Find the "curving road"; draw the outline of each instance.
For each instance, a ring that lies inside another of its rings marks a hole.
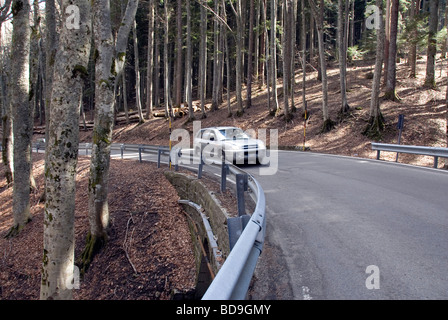
[[[251,295],[251,299],[448,299],[448,172],[379,161],[297,152],[279,151],[278,171],[274,176],[261,175],[258,166],[245,167],[261,184],[265,192],[267,204],[267,230],[265,247],[258,263]]]
[[[312,299],[448,299],[448,171],[424,168],[388,162],[301,152],[279,151],[277,172],[273,175],[264,175],[259,165],[248,165],[243,168],[254,176],[261,184],[265,192],[267,217],[266,239],[262,254],[258,262],[250,295],[250,299],[289,299],[293,300]],[[138,159],[138,153],[126,152],[125,158]],[[145,155],[144,160],[156,160],[156,155]],[[119,152],[115,151],[113,157],[120,157]]]

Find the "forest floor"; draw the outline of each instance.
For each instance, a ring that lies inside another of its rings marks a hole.
[[[174,293],[190,295],[194,293],[195,269],[191,238],[184,211],[177,202],[179,198],[175,190],[155,164],[124,161],[111,160],[109,200],[110,222],[107,245],[96,257],[80,283],[80,288],[73,291],[75,299],[101,300],[140,299],[171,299]],[[5,179],[0,179],[0,299],[27,300],[39,299],[40,273],[43,245],[43,221],[44,203],[38,202],[43,192],[44,168],[43,154],[34,155],[34,172],[37,188],[32,194],[31,199],[32,220],[17,237],[10,239],[3,239],[12,223],[11,207],[12,197],[12,188],[7,188]],[[87,157],[80,157],[78,167],[75,224],[75,258],[79,257],[83,248],[88,230],[88,181],[90,162]],[[3,178],[3,172],[0,168],[0,174]]]
[[[195,272],[189,231],[183,211],[177,202],[178,196],[163,174],[154,164],[146,163],[131,166],[127,161],[111,160],[110,201],[111,223],[108,245],[96,258],[81,283],[80,289],[74,291],[74,299],[98,299],[103,300],[132,299],[171,299],[174,292],[193,293]],[[356,61],[348,68],[348,102],[351,108],[350,115],[337,122],[340,105],[339,74],[337,63],[328,67],[328,96],[330,115],[336,123],[336,128],[327,133],[319,133],[322,125],[321,106],[321,84],[316,78],[316,72],[308,72],[306,90],[309,116],[306,126],[306,146],[315,152],[374,159],[376,155],[369,144],[373,141],[362,134],[369,118],[369,106],[372,80],[367,75],[373,71],[373,61]],[[396,143],[398,135],[396,126],[399,114],[403,114],[405,119],[401,142],[405,144],[446,147],[446,110],[447,60],[437,60],[437,90],[423,88],[426,59],[418,59],[418,78],[408,78],[409,70],[405,63],[399,63],[397,73],[397,92],[401,102],[382,101],[381,108],[386,124],[380,140],[386,143]],[[34,155],[34,172],[38,188],[33,193],[31,199],[33,219],[17,238],[9,240],[3,238],[12,223],[12,188],[7,188],[3,173],[3,165],[0,169],[0,299],[39,299],[43,220],[43,204],[38,202],[43,190],[43,173],[44,163],[42,155]],[[292,121],[285,123],[283,116],[275,117],[269,115],[266,89],[254,87],[251,108],[246,110],[243,116],[227,117],[226,100],[217,111],[207,111],[207,118],[201,120],[201,128],[219,125],[235,125],[245,130],[278,129],[279,148],[302,149],[304,137],[304,125],[301,111],[296,112]],[[139,125],[134,123],[115,127],[113,142],[159,145],[168,145],[169,137],[168,122],[162,118],[156,118]],[[75,230],[76,242],[75,256],[79,258],[88,229],[87,206],[87,190],[89,163],[88,158],[80,157],[78,167]],[[434,159],[428,157],[402,154],[398,162],[431,167]],[[171,129],[183,128],[192,133],[194,125],[185,117],[173,121]],[[295,106],[301,110],[301,72],[296,77]],[[80,141],[91,142],[91,132],[82,132]],[[395,161],[395,154],[383,154],[382,159]],[[232,112],[236,113],[235,99],[232,95]],[[283,104],[280,82],[279,105]],[[445,164],[440,160],[439,167]],[[43,136],[35,135],[36,139]]]

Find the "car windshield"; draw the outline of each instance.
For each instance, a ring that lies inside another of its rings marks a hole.
[[[242,130],[238,128],[231,128],[227,129],[222,129],[218,131],[226,138],[224,139],[233,140],[250,139],[250,137]]]

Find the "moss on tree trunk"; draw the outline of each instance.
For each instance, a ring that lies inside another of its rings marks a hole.
[[[99,237],[95,235],[93,235],[89,232],[87,236],[85,246],[77,263],[76,263],[80,270],[80,275],[83,276],[87,271],[96,254],[98,254],[105,245],[107,241],[107,236],[105,235]]]
[[[325,133],[330,132],[333,128],[334,130],[335,125],[333,121],[330,119],[326,119],[323,124],[321,129],[321,133]]]
[[[375,140],[379,140],[382,136],[382,133],[381,133],[384,129],[385,121],[383,115],[380,113],[377,117],[371,116],[369,120],[367,125],[362,133],[364,135],[370,138]]]

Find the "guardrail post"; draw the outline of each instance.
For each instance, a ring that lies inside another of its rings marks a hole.
[[[221,174],[221,192],[225,192],[226,191],[226,187],[227,171],[227,167],[225,163],[225,154],[223,150],[222,152],[222,157]]]
[[[200,162],[198,168],[198,179],[201,179],[202,177],[202,172],[204,163],[203,160],[202,151],[200,154]]]
[[[434,168],[437,168],[438,166],[438,156],[434,156]]]
[[[179,159],[181,156],[181,149],[177,149],[179,150],[175,153],[175,170],[177,173],[179,166]]]
[[[124,157],[124,144],[121,144],[120,147],[121,155],[121,159],[125,158]]]
[[[236,181],[237,195],[237,199],[238,215],[241,216],[245,214],[245,201],[244,192],[247,191],[248,185],[248,175],[246,174],[236,174]]]
[[[228,218],[227,221],[228,231],[229,241],[229,245],[230,251],[232,250],[244,230],[246,226],[250,220],[250,216],[248,215],[241,215],[243,216]]]
[[[139,152],[139,161],[141,164],[142,160],[142,147],[141,144],[138,148]]]
[[[86,148],[85,146],[86,150],[86,157],[88,155],[88,151],[89,143],[86,143]]]
[[[158,157],[157,164],[157,168],[161,168],[160,167],[161,156],[162,150],[160,146],[158,149]]]
[[[375,159],[380,160],[380,150],[377,150],[377,158]]]

